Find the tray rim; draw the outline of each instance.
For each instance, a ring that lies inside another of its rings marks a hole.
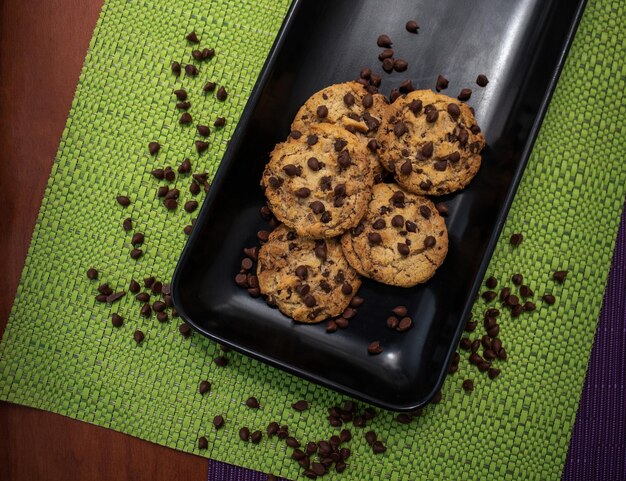
[[[214,341],[227,346],[245,355],[305,380],[387,410],[399,412],[407,412],[423,407],[429,403],[440,389],[447,376],[447,370],[443,368],[432,391],[421,401],[407,405],[381,401],[342,384],[333,381],[319,374],[294,367],[278,358],[270,357],[213,334],[192,320],[179,301],[179,289],[181,272],[194,242],[199,235],[198,230],[194,229],[185,244],[175,268],[171,283],[172,302],[181,318],[197,332]],[[578,2],[557,60],[551,74],[546,91],[541,100],[537,113],[530,129],[528,138],[521,150],[520,160],[512,176],[510,186],[496,217],[496,223],[487,243],[484,255],[475,276],[470,292],[478,292],[507,218],[559,79],[566,61],[588,0],[577,0]],[[221,160],[213,180],[213,184],[221,184],[227,164],[232,161],[235,149],[244,139],[242,132],[248,123],[264,87],[269,79],[271,70],[292,26],[292,20],[306,0],[293,0],[283,21],[231,138],[228,146]],[[450,347],[445,357],[444,367],[449,364],[464,330],[464,323],[475,301],[474,296],[469,295],[466,300]],[[203,222],[208,214],[217,194],[217,189],[209,189],[196,221],[198,223]]]

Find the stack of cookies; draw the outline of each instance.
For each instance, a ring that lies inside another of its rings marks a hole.
[[[414,91],[390,104],[384,95],[369,92],[360,82],[350,82],[331,86],[313,95],[297,113],[288,139],[275,147],[265,168],[261,182],[271,211],[282,224],[274,230],[259,251],[257,272],[260,291],[285,314],[300,322],[313,323],[341,315],[361,285],[361,275],[392,286],[409,287],[425,282],[432,277],[445,258],[448,248],[447,226],[432,201],[425,197],[447,194],[464,188],[479,170],[484,139],[469,106],[455,99],[426,90]],[[388,171],[394,182],[383,180]]]

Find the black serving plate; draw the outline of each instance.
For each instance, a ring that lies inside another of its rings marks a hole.
[[[499,235],[584,6],[584,1],[562,0],[385,0],[294,0],[219,169],[176,270],[173,282],[173,299],[178,312],[196,330],[214,340],[294,374],[387,409],[410,410],[426,404],[440,388]],[[256,244],[256,231],[268,228],[258,213],[265,200],[259,186],[262,170],[274,145],[284,140],[296,111],[312,93],[328,85],[354,79],[364,65],[383,75],[382,92],[387,93],[409,77],[417,88],[433,88],[440,72],[451,81],[446,93],[455,97],[464,86],[473,89],[471,101],[487,140],[482,169],[467,189],[446,198],[450,213],[447,220],[450,242],[447,260],[428,284],[408,289],[390,287],[366,280],[359,293],[366,300],[348,329],[327,335],[324,323],[309,326],[296,323],[234,285],[244,247]],[[396,57],[408,60],[409,68],[405,73],[384,74],[377,57],[381,49],[376,46],[377,35],[384,33],[392,36]],[[403,334],[390,331],[384,324],[391,308],[400,304],[408,306],[415,327]],[[372,340],[380,340],[385,352],[377,356],[368,356],[366,347]],[[403,27],[408,19],[416,19],[421,27],[418,35],[408,33]],[[474,84],[478,73],[485,73],[491,81],[484,90]]]

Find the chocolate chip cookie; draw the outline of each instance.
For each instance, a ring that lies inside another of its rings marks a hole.
[[[370,164],[376,182],[381,182],[383,170],[377,155],[378,146],[376,136],[387,108],[387,101],[385,96],[376,93],[370,94],[363,85],[357,82],[346,82],[328,87],[312,95],[299,110],[292,124],[292,129],[304,131],[308,126],[318,124],[335,124],[358,136],[361,141],[368,151]]]
[[[388,108],[377,137],[380,145],[379,156],[384,166],[393,173],[398,183],[409,191],[418,194],[441,195],[463,189],[478,172],[481,162],[480,153],[485,144],[484,137],[469,106],[456,99],[427,90],[418,90],[410,93],[391,104]]]
[[[433,276],[436,270],[443,262],[448,250],[448,237],[445,223],[432,202],[426,198],[408,192],[397,185],[381,183],[374,186],[372,198],[365,216],[358,226],[345,233],[341,239],[342,249],[349,263],[360,274],[383,283],[396,286],[409,287],[425,282]]]
[[[357,225],[364,213],[371,195],[372,175],[366,151],[356,136],[335,125],[321,124],[311,126],[304,131],[293,130],[287,141],[276,146],[264,171],[261,182],[274,215],[288,226],[296,230],[299,236],[317,238],[334,237]]]
[[[308,323],[316,323],[331,317],[339,316],[348,306],[350,301],[361,285],[361,281],[357,273],[347,262],[337,238],[316,240],[297,236],[296,232],[282,224],[270,234],[268,242],[263,245],[258,254],[257,276],[261,293],[267,296],[269,302],[276,305],[281,312],[297,321]]]

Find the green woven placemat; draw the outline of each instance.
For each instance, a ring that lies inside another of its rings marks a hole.
[[[39,216],[13,310],[0,349],[0,399],[56,412],[175,448],[291,478],[302,476],[284,443],[265,439],[258,446],[239,442],[236,431],[243,425],[263,429],[272,419],[289,425],[293,434],[302,439],[324,439],[335,432],[325,420],[327,406],[341,402],[343,397],[234,353],[227,368],[217,368],[211,361],[217,354],[216,346],[197,334],[186,340],[178,333],[177,322],[161,323],[139,316],[137,304],[129,295],[112,308],[94,302],[94,283],[87,280],[84,272],[94,265],[115,289],[128,287],[130,279],[152,275],[169,280],[186,237],[181,230],[191,217],[180,209],[172,214],[159,206],[150,172],[156,166],[175,165],[189,155],[196,171],[214,172],[288,7],[288,0],[237,1],[233,0],[107,0],[96,28]],[[548,309],[542,302],[532,315],[501,321],[501,335],[510,353],[501,376],[492,383],[463,360],[459,372],[445,382],[442,402],[408,425],[399,425],[390,413],[381,413],[371,424],[389,448],[384,455],[373,456],[359,429],[350,444],[353,454],[343,479],[424,479],[455,480],[466,479],[559,479],[600,308],[626,183],[626,146],[624,142],[626,29],[626,4],[620,0],[590,0],[566,65],[488,273],[508,275],[521,270],[536,293],[555,292],[558,303]],[[200,157],[192,150],[193,128],[180,128],[170,92],[178,84],[194,92],[192,113],[207,124],[222,114],[230,120],[225,129],[213,132],[209,151]],[[216,46],[218,55],[202,68],[200,78],[174,80],[168,68],[171,59],[189,60],[189,48],[181,38],[194,28],[206,46]],[[136,262],[128,257],[130,237],[119,225],[127,215],[146,236],[145,256]],[[197,93],[208,78],[228,86],[231,94],[225,104]],[[571,270],[564,286],[556,286],[549,276],[557,267]],[[299,415],[288,406],[300,397],[310,400],[311,409]],[[147,154],[146,143],[156,138],[165,146],[155,160]],[[524,244],[514,250],[507,238],[519,229],[525,233]],[[213,392],[203,397],[197,393],[197,384],[205,378],[213,382]],[[115,330],[108,320],[114,311],[127,318],[124,327]],[[253,393],[262,402],[260,410],[248,410],[243,401]],[[215,414],[225,415],[226,427],[215,433],[210,422]],[[120,193],[130,193],[132,205],[124,210],[113,199]],[[469,396],[459,386],[464,378],[474,378],[477,389]],[[198,452],[195,440],[206,433],[210,449]],[[132,339],[137,327],[147,335],[139,347]]]

